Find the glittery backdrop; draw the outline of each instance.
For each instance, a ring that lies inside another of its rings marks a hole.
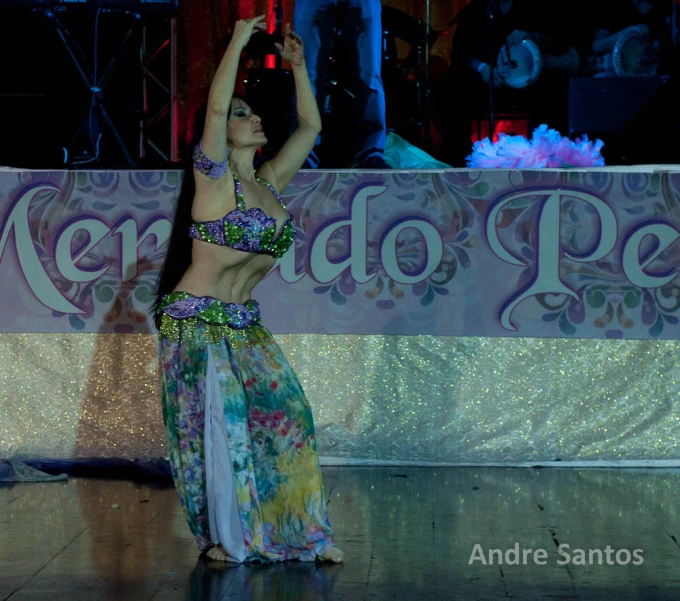
[[[277,337],[302,382],[314,411],[321,457],[428,462],[512,462],[533,461],[679,459],[680,424],[679,367],[676,341],[655,341],[436,337],[412,336],[281,335]],[[130,459],[165,456],[165,443],[157,386],[155,337],[150,335],[82,334],[0,334],[0,458],[63,458],[110,457]]]

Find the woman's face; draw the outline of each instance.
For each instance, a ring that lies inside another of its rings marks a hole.
[[[236,98],[231,101],[231,110],[227,124],[227,137],[228,143],[231,149],[242,147],[254,147],[258,148],[266,144],[267,140],[262,129],[260,117],[254,114],[248,104],[240,99]]]

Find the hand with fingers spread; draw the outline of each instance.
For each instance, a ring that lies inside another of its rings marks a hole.
[[[247,44],[255,31],[266,31],[267,26],[264,21],[265,17],[264,15],[260,15],[260,16],[249,19],[240,20],[235,23],[233,35],[230,44],[236,46],[242,50]]]
[[[303,42],[299,35],[292,31],[290,23],[286,24],[284,44],[276,43],[275,45],[282,58],[290,62],[294,66],[301,66],[305,64]]]

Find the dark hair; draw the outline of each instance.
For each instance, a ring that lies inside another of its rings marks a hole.
[[[167,245],[167,252],[158,278],[155,295],[156,297],[151,309],[155,324],[159,328],[160,320],[156,313],[163,296],[170,293],[177,285],[191,263],[192,253],[192,240],[189,236],[189,231],[192,221],[191,212],[195,191],[195,185],[192,154],[194,146],[201,141],[205,124],[207,109],[207,104],[203,104],[195,113],[192,141],[183,161],[183,177],[180,191],[176,205],[176,210],[170,236]],[[246,100],[235,94],[232,99]],[[232,111],[230,102],[228,117]]]

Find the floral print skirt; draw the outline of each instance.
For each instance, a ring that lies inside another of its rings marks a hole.
[[[312,561],[333,544],[333,533],[330,527],[316,445],[312,413],[299,381],[270,333],[259,324],[259,307],[254,300],[244,305],[228,304],[211,297],[196,297],[184,292],[175,292],[163,298],[158,312],[160,381],[163,417],[166,428],[171,469],[181,506],[201,551],[220,543],[233,560],[241,562],[259,560],[266,562],[293,559]]]

